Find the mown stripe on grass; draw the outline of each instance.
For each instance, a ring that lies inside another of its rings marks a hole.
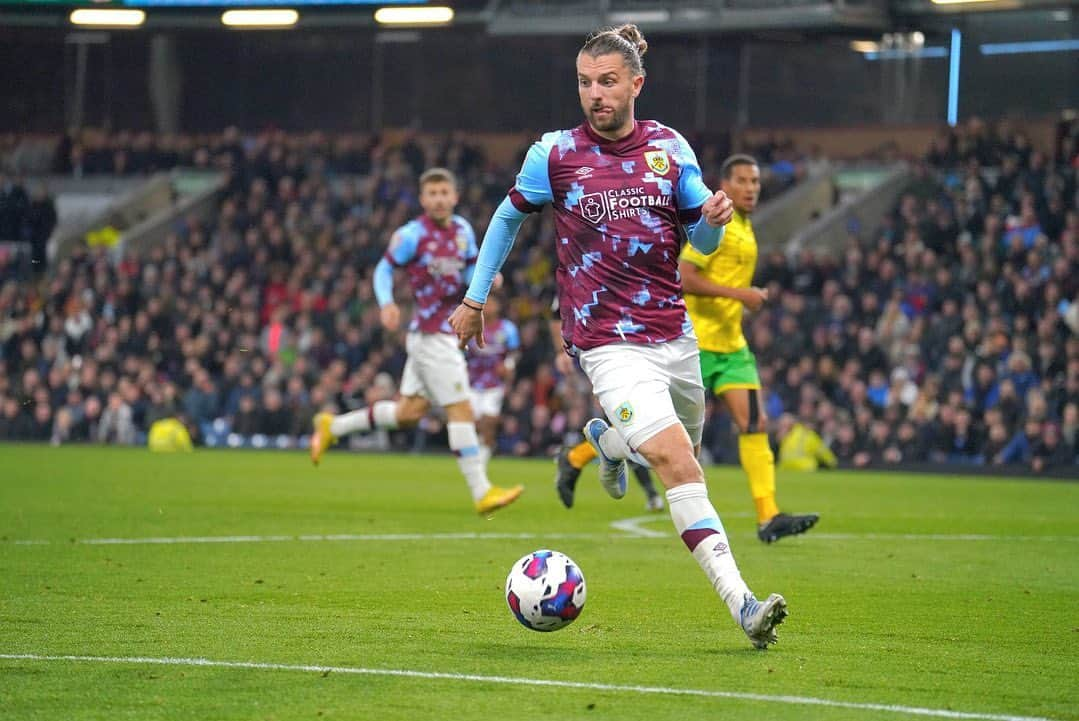
[[[217,660],[201,658],[133,657],[26,654],[0,654],[0,659],[45,662],[101,663],[221,668],[400,677],[498,684],[591,690],[608,692],[737,699],[775,704],[814,706],[888,712],[904,715],[987,721],[1055,721],[1047,718],[1004,714],[969,712],[902,705],[841,701],[822,698],[787,695],[771,695],[732,691],[610,684],[499,676],[393,669]]]

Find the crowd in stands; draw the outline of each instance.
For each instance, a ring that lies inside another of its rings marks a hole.
[[[67,139],[56,150],[57,169],[66,172],[144,172],[178,163],[222,169],[230,179],[218,212],[208,224],[187,220],[142,257],[83,248],[59,260],[41,280],[16,277],[0,269],[0,439],[140,443],[155,420],[180,417],[203,444],[258,437],[295,444],[306,435],[314,411],[330,404],[343,411],[394,395],[404,361],[403,334],[381,330],[370,278],[391,231],[418,213],[416,178],[431,163],[450,167],[461,180],[460,214],[471,220],[481,238],[488,218],[511,184],[516,166],[498,166],[460,133],[432,144],[408,135],[392,146],[379,139],[270,131],[247,136],[231,129],[219,135],[167,140],[143,134],[108,137],[91,149]],[[1074,134],[1052,149],[1034,149],[1021,133],[974,123],[943,135],[915,167],[915,182],[874,234],[851,239],[841,257],[761,255],[757,284],[770,288],[770,303],[746,321],[746,336],[758,358],[773,434],[796,421],[818,433],[843,465],[933,462],[1049,468],[1075,464],[1079,429],[1079,221]],[[562,376],[556,370],[545,320],[553,282],[553,219],[546,213],[525,223],[505,271],[504,310],[520,329],[522,351],[506,399],[496,452],[508,455],[551,455],[595,410],[583,375]],[[411,448],[445,444],[440,422],[434,417],[418,431],[349,439],[357,446]],[[731,424],[711,407],[704,447],[710,461],[736,461]],[[706,172],[719,168],[715,150],[700,149]],[[397,300],[409,303],[402,278]]]

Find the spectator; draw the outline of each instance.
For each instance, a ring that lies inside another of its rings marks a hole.
[[[124,445],[132,445],[135,441],[135,429],[132,410],[119,392],[110,394],[106,408],[102,414],[97,428],[96,441],[103,443],[114,443]]]

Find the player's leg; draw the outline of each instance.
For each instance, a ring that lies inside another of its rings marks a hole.
[[[597,452],[589,442],[584,440],[571,448],[567,449],[567,459],[572,466],[579,470],[589,463],[597,458]]]
[[[733,617],[756,646],[762,648],[775,640],[774,628],[786,614],[785,600],[775,594],[763,603],[757,601],[740,575],[723,525],[709,499],[702,469],[696,459],[695,445],[700,443],[704,413],[704,393],[696,341],[690,337],[655,346],[635,346],[623,345],[586,351],[582,356],[582,365],[607,416],[612,419],[611,429],[595,443],[613,446],[611,430],[627,449],[636,449],[654,470],[666,490],[667,503],[676,530]]]
[[[447,431],[449,446],[456,456],[459,467],[467,483],[477,511],[486,514],[512,503],[524,491],[522,486],[506,489],[491,485],[487,475],[486,463],[480,455],[479,440],[471,404],[466,362],[453,336],[445,334],[423,336],[422,341],[414,344],[417,350],[414,355],[410,353],[410,360],[416,359],[417,374],[431,400],[445,409],[447,417]]]
[[[627,440],[647,458],[666,489],[668,506],[677,531],[733,617],[757,648],[763,648],[776,640],[775,628],[786,615],[786,601],[776,593],[758,602],[739,573],[723,524],[709,499],[703,472],[696,458],[703,430],[705,399],[696,342],[689,338],[674,342],[665,350],[668,357],[658,359],[669,376],[669,393],[648,403],[657,409],[650,421]]]
[[[560,449],[555,459],[556,469],[555,484],[556,490],[561,501],[566,508],[571,508],[574,502],[576,485],[583,467],[596,458],[598,454],[591,444],[586,439],[571,447],[564,447]]]
[[[748,479],[751,493],[756,508],[758,523],[765,524],[779,512],[776,503],[774,455],[770,447],[765,429],[767,421],[760,403],[760,394],[758,389],[739,387],[717,388],[718,396],[722,399],[739,431],[738,441],[739,459]]]
[[[775,462],[766,432],[767,418],[764,409],[755,359],[747,348],[735,353],[722,355],[726,365],[722,374],[716,377],[715,393],[723,400],[739,430],[738,446],[740,462],[747,476],[758,519],[758,538],[769,544],[782,537],[802,533],[810,529],[820,518],[815,514],[794,515],[781,513],[776,503]]]
[[[478,434],[474,423],[471,404],[468,400],[460,400],[444,405],[447,416],[447,432],[450,449],[455,455],[462,474],[465,478],[477,511],[484,514],[490,513],[511,503],[519,497],[523,490],[523,486],[518,485],[508,489],[492,485],[487,476],[486,463],[481,454]]]
[[[363,433],[375,430],[394,430],[416,424],[429,410],[429,402],[422,395],[423,385],[418,376],[417,365],[411,355],[406,361],[400,388],[402,398],[398,401],[378,401],[367,407],[339,415],[323,412],[316,414],[313,420],[314,429],[310,441],[310,455],[313,462],[317,465],[324,454],[342,436],[357,432]]]
[[[722,522],[708,498],[708,491],[704,484],[704,472],[698,464],[693,470],[700,473],[700,485],[692,480],[667,492],[674,524],[686,545],[707,575],[733,615],[738,598],[729,587],[739,588],[733,576],[726,584],[726,597],[723,592],[722,575],[726,554],[731,553]],[[700,441],[705,425],[705,394],[696,344],[687,339],[670,346],[671,356],[666,364],[670,374],[670,394],[671,402],[692,447],[695,461],[700,451]],[[762,649],[777,641],[776,628],[787,615],[787,601],[776,593],[759,602],[752,593],[743,594],[735,619],[756,648]],[[710,523],[719,528],[719,533],[710,533]],[[733,556],[729,561],[737,574]],[[709,567],[711,563],[718,563],[720,568]]]
[[[471,390],[471,404],[477,431],[480,441],[480,456],[485,466],[489,461],[495,448],[499,418],[501,408],[502,390],[496,389]]]
[[[629,461],[629,467],[639,485],[646,495],[646,510],[658,512],[663,510],[665,506],[663,497],[657,490],[651,472],[647,466],[635,462]]]

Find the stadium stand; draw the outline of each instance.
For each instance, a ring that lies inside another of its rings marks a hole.
[[[186,217],[162,241],[140,253],[81,247],[56,258],[47,275],[37,277],[11,256],[0,255],[0,438],[52,442],[143,443],[153,421],[180,417],[199,444],[294,446],[304,443],[314,411],[329,403],[348,410],[393,395],[404,359],[401,336],[382,332],[369,278],[390,232],[417,212],[415,177],[429,163],[450,167],[462,180],[460,213],[473,221],[478,233],[511,182],[518,163],[492,161],[486,147],[455,133],[442,138],[291,135],[276,130],[248,135],[231,128],[215,136],[157,137],[146,133],[86,134],[57,143],[52,169],[63,174],[144,174],[177,166],[219,169],[228,176],[219,209],[208,223]],[[844,466],[927,462],[1049,469],[1075,466],[1079,429],[1079,215],[1076,203],[1076,125],[1051,149],[1033,148],[1022,133],[973,122],[940,136],[914,165],[913,182],[877,229],[854,232],[838,258],[806,246],[793,258],[774,252],[760,259],[758,284],[770,287],[771,303],[747,322],[747,335],[759,361],[773,434],[793,423],[817,432]],[[593,413],[585,379],[556,373],[544,316],[553,288],[550,217],[526,223],[505,271],[505,313],[521,328],[522,354],[506,400],[497,451],[507,455],[550,454]],[[758,148],[778,193],[828,160],[785,144]],[[354,439],[356,447],[420,449],[445,443],[440,423],[433,418],[418,431]],[[730,426],[711,410],[705,440],[707,458],[719,462],[735,460]],[[26,240],[31,224],[24,210],[13,226]]]

